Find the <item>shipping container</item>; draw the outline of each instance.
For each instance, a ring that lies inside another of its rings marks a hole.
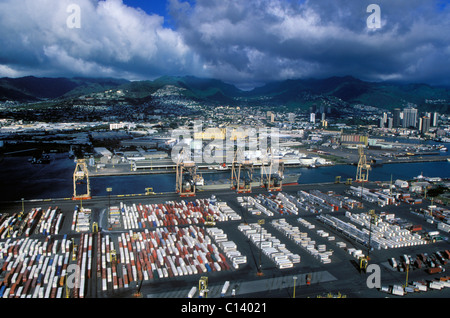
[[[427,272],[430,274],[434,274],[442,272],[442,268],[440,267],[430,267],[432,268],[428,268]]]
[[[221,297],[225,297],[227,291],[230,285],[230,282],[228,281],[227,280],[222,288],[221,293]]]
[[[194,287],[192,287],[187,296],[189,298],[193,298],[195,295],[197,291],[197,289],[194,285]]]
[[[399,285],[394,285],[392,288],[392,294],[400,296],[404,296],[404,291],[403,286]]]

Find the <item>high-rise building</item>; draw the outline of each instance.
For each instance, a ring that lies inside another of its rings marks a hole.
[[[380,119],[379,128],[385,128],[387,124],[387,114],[385,111]]]
[[[315,113],[310,113],[310,121],[311,123],[315,123]]]
[[[430,117],[424,116],[425,117],[421,117],[421,125],[420,129],[421,133],[427,133],[429,131],[430,127],[431,121]]]
[[[431,126],[433,127],[437,127],[438,125],[438,120],[439,114],[436,112],[434,112],[431,117]]]
[[[397,128],[400,127],[401,123],[401,119],[400,116],[401,110],[399,108],[395,108],[393,111],[393,128]]]
[[[417,109],[415,108],[405,108],[403,111],[403,127],[406,128],[414,127],[415,129],[417,126],[417,120],[418,122],[417,115]]]
[[[388,119],[387,128],[392,129],[393,127],[393,118],[389,117]]]

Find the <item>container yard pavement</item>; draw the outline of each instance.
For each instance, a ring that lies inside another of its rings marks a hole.
[[[223,297],[221,294],[223,284],[211,284],[209,287],[208,297],[212,298],[227,297],[231,297],[231,290],[235,289],[237,294],[243,297],[251,296],[260,293],[268,294],[275,293],[273,294],[280,293],[281,289],[285,293],[292,292],[294,285],[294,277],[296,277],[296,288],[303,288],[307,286],[306,279],[306,275],[282,275],[284,276],[270,277],[264,277],[251,281],[236,281],[231,284],[231,287]],[[190,288],[181,288],[165,292],[145,295],[148,298],[184,298],[188,295]],[[336,280],[336,278],[327,271],[319,271],[312,274],[311,284],[320,284]]]
[[[241,217],[241,220],[217,222],[215,226],[225,232],[229,240],[235,242],[238,250],[247,257],[247,262],[235,269],[164,278],[156,278],[144,280],[140,290],[143,298],[186,298],[192,286],[198,286],[199,276],[208,276],[210,290],[208,297],[220,297],[220,291],[226,280],[231,284],[225,296],[230,297],[234,288],[236,298],[266,297],[271,298],[285,298],[293,296],[294,278],[296,276],[296,297],[315,297],[331,293],[335,294],[340,293],[349,297],[399,297],[366,287],[369,274],[359,272],[359,262],[343,248],[337,246],[337,242],[345,243],[347,249],[353,248],[366,254],[368,248],[319,221],[313,213],[300,211],[298,215],[276,214],[272,216],[253,214],[239,203],[237,198],[250,195],[267,194],[264,189],[254,188],[251,194],[238,194],[231,190],[209,191],[200,192],[193,198],[182,198],[188,202],[203,199],[209,199],[214,194],[218,200],[224,202]],[[79,240],[80,234],[71,230],[71,224],[74,207],[80,204],[92,210],[91,221],[99,224],[103,237],[108,234],[117,248],[121,233],[129,233],[129,230],[108,230],[107,219],[104,215],[108,205],[117,206],[121,203],[130,206],[134,204],[161,204],[167,201],[179,202],[183,199],[174,193],[134,197],[98,197],[80,202],[54,199],[38,202],[25,201],[25,212],[36,206],[46,209],[50,206],[58,206],[64,214],[65,218],[58,235],[54,235],[54,239],[61,239],[65,233],[68,239]],[[448,234],[442,234],[444,241],[423,245],[376,250],[370,251],[371,264],[379,264],[381,271],[381,286],[404,285],[407,273],[392,269],[388,260],[393,257],[398,260],[404,254],[416,255],[422,253],[432,254],[438,251],[449,249]],[[300,262],[290,268],[279,269],[271,258],[261,252],[256,243],[237,229],[240,224],[253,224],[264,218],[263,230],[267,231],[266,236],[278,239],[286,249],[300,256]],[[309,239],[318,245],[324,245],[331,255],[329,264],[320,262],[318,258],[283,234],[271,222],[278,219],[283,219],[292,226],[307,234]],[[398,206],[386,206],[382,208],[372,203],[364,201],[364,209],[352,209],[351,213],[358,214],[373,209],[393,214],[414,224],[421,224],[426,231],[432,231],[436,229],[435,225],[427,223],[423,217],[411,213],[412,208],[427,207],[431,202],[424,200],[424,203],[412,206],[403,202]],[[139,287],[138,280],[130,280],[128,288],[102,290],[102,280],[95,274],[88,280],[85,297],[90,298],[118,298],[132,297]],[[299,190],[307,191],[318,190],[324,193],[331,191],[337,194],[344,194],[348,186],[341,184],[315,184],[284,187],[283,193],[295,196]],[[446,274],[429,275],[422,269],[411,269],[408,273],[408,281],[427,281]],[[418,293],[408,293],[405,297],[450,297],[449,288]],[[1,212],[16,213],[21,210],[21,202],[4,204]],[[97,242],[93,239],[92,269],[97,268]],[[343,208],[336,212],[322,212],[347,221]],[[315,229],[307,229],[297,221],[299,217],[313,225]],[[31,236],[35,239],[45,240],[46,235],[39,234]],[[332,242],[328,237],[322,236],[324,231],[335,238]],[[263,276],[257,276],[260,260]],[[305,283],[308,275],[312,275],[310,284]],[[133,229],[133,233],[140,233],[143,229]],[[118,266],[118,275],[123,274],[122,268]],[[377,187],[377,184],[368,184],[367,187]]]

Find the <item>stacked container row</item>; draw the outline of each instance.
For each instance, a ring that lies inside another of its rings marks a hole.
[[[264,229],[257,223],[252,223],[248,224],[239,224],[238,229],[252,241],[257,247],[261,249],[263,253],[271,259],[276,264],[279,269],[283,269],[292,268],[294,264],[300,262],[300,257],[298,254],[294,254],[287,249],[286,249],[285,245],[280,242],[280,240],[273,236]]]
[[[330,257],[332,255],[332,251],[326,251],[326,246],[322,244],[323,245],[317,245],[315,241],[311,240],[307,233],[300,231],[298,227],[293,226],[284,219],[279,219],[277,220],[273,220],[271,223],[274,227],[280,231],[290,239],[294,241],[294,242],[316,258],[323,263],[326,264],[331,262]]]
[[[139,204],[127,205],[121,202],[120,205],[120,210],[124,229],[128,230],[160,227],[199,224],[203,224],[207,218],[211,217],[216,221],[221,222],[231,220],[240,220],[240,216],[225,204],[220,203],[212,204],[209,199],[198,199],[191,202],[183,200],[180,202],[168,201],[163,204]]]
[[[247,257],[241,254],[241,252],[237,250],[237,245],[232,241],[228,240],[228,236],[223,231],[223,230],[216,227],[207,228],[207,232],[222,250],[225,254],[231,261],[235,269],[239,268],[240,264],[247,264]],[[212,245],[217,255],[218,250],[213,243]],[[219,256],[222,258],[223,257],[219,252]]]
[[[106,290],[124,287],[129,287],[131,282],[147,281],[151,279],[175,277],[217,271],[229,270],[230,268],[224,255],[203,229],[195,225],[181,228],[177,227],[160,227],[153,231],[146,230],[139,232],[130,231],[122,234],[118,237],[117,262],[111,262],[111,251],[115,249],[108,236],[102,239],[102,289]]]
[[[65,235],[62,240],[56,240],[49,236],[43,241],[29,238],[19,239],[9,239],[4,242],[0,243],[0,255],[3,260],[3,264],[1,271],[5,273],[4,278],[0,283],[0,297],[5,298],[53,298],[62,297],[67,273],[67,268],[70,262],[70,252],[71,242]]]
[[[377,224],[371,224],[371,216],[366,213],[357,214],[353,214],[349,212],[346,212],[346,216],[353,222],[365,228],[362,230],[368,234],[370,228],[372,232],[372,238],[379,247],[384,249],[391,248],[397,248],[402,247],[422,245],[428,243],[419,235],[410,231],[410,230],[401,228],[397,225],[384,221],[381,217],[377,219]]]
[[[92,209],[82,208],[77,206],[74,211],[71,230],[73,231],[80,232],[86,232],[90,230],[91,210]]]
[[[9,216],[5,215],[0,218],[0,238],[3,239],[10,237],[16,238],[24,235],[28,237],[33,234],[38,233],[46,235],[58,234],[63,222],[63,215],[60,209],[56,207],[54,208],[49,207],[44,213],[43,208],[33,208],[31,211],[23,213],[15,213]]]

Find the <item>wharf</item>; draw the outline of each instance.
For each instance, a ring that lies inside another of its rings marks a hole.
[[[89,167],[89,173],[90,177],[122,176],[137,175],[166,174],[176,174],[176,165],[171,165],[159,164],[155,163],[152,168],[142,169],[135,171],[131,170],[129,164],[108,164],[105,168],[97,169],[93,167]],[[441,162],[449,160],[450,156],[440,155],[430,155],[426,156],[409,156],[385,158],[376,165],[402,163],[410,163],[433,162]],[[231,169],[227,170],[219,170],[209,169],[206,167],[198,167],[198,173],[202,174],[231,172]],[[344,161],[334,163],[333,165],[357,165],[357,159],[351,158]],[[308,168],[308,166],[295,164],[285,165],[286,168]],[[331,165],[315,165],[319,169],[322,167],[328,167]],[[259,166],[254,168],[258,170]]]

